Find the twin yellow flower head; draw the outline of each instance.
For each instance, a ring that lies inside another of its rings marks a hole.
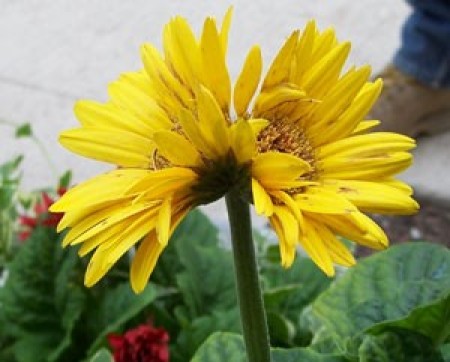
[[[251,48],[233,88],[226,63],[227,45],[231,18],[231,9],[218,29],[214,19],[206,18],[200,38],[196,38],[185,19],[176,16],[164,28],[162,53],[148,43],[141,47],[143,70],[123,74],[108,87],[109,102],[79,101],[74,108],[82,127],[63,132],[60,140],[65,147],[77,154],[116,165],[114,170],[77,185],[52,206],[51,211],[65,213],[57,229],[68,229],[63,245],[80,245],[80,257],[93,252],[84,281],[88,287],[99,281],[121,256],[136,245],[137,250],[131,265],[130,277],[132,287],[137,293],[143,290],[174,229],[193,207],[219,199],[232,188],[240,190],[243,198],[254,204],[257,213],[267,217],[278,236],[283,267],[291,266],[299,244],[328,276],[334,274],[334,264],[352,266],[356,260],[339,239],[343,237],[375,249],[386,248],[388,241],[382,229],[362,212],[390,214],[407,214],[415,212],[419,205],[411,198],[412,188],[393,177],[410,165],[413,158],[409,152],[416,145],[413,139],[393,133],[368,133],[379,121],[364,119],[381,92],[382,81],[369,82],[370,67],[352,68],[341,74],[350,49],[349,42],[339,43],[333,30],[318,31],[314,22],[309,22],[302,32],[294,31],[282,46],[263,79],[261,50],[257,45]]]

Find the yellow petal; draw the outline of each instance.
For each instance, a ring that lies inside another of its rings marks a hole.
[[[65,131],[60,135],[59,141],[62,145],[73,152],[86,157],[110,163],[124,167],[129,167],[146,168],[150,163],[150,158],[154,148],[154,144],[149,140],[138,135],[124,131],[119,132],[97,128],[82,128]]]
[[[297,157],[289,154],[276,152],[268,152],[257,155],[254,160],[252,167],[252,176],[260,182],[262,186],[266,187],[268,185],[275,187],[278,183],[282,183],[286,181],[295,181],[304,173],[310,170],[310,166],[308,163]]]
[[[306,223],[306,226],[301,239],[300,238],[300,243],[306,252],[316,264],[327,276],[332,277],[335,273],[331,258],[329,253],[324,243],[318,233],[316,229],[314,224],[310,223]]]
[[[78,244],[100,233],[118,223],[126,219],[134,219],[136,214],[142,213],[143,211],[152,212],[149,210],[153,205],[149,203],[126,205],[122,204],[115,205],[98,211],[90,215],[72,227],[66,235],[63,242],[63,246],[66,246],[70,244]]]
[[[252,189],[253,199],[255,207],[257,214],[262,215],[269,217],[273,214],[273,204],[271,198],[257,180],[252,178]]]
[[[203,76],[201,62],[200,48],[187,22],[184,18],[177,16],[171,20],[171,22],[165,26],[163,33],[163,42],[166,61],[173,67],[175,71],[181,78],[183,83],[187,85],[192,90],[198,86],[199,82],[203,82]]]
[[[273,112],[280,107],[287,104],[293,103],[295,104],[299,101],[305,99],[306,95],[304,91],[300,89],[296,86],[292,84],[284,84],[279,86],[272,88],[268,91],[260,93],[256,100],[253,112],[256,117],[265,117],[269,112]]]
[[[228,153],[230,145],[228,124],[215,98],[207,88],[200,86],[197,93],[197,103],[198,111],[199,127],[203,137],[208,143],[209,147],[214,150],[217,156],[222,156]]]
[[[311,57],[310,62],[313,65],[317,63],[333,50],[337,44],[337,40],[335,32],[333,28],[328,28],[321,33],[316,35],[314,42],[313,49]]]
[[[368,113],[380,95],[382,88],[382,81],[379,79],[373,83],[367,83],[362,89],[348,108],[341,115],[335,123],[333,127],[328,128],[323,136],[323,142],[328,142],[328,141],[346,137],[351,134],[358,125]]]
[[[258,46],[253,46],[250,50],[245,60],[243,67],[234,87],[234,105],[237,116],[243,116],[246,112],[258,86],[260,80],[262,68],[262,62],[261,51]]]
[[[231,94],[231,86],[230,79],[225,62],[225,58],[220,39],[215,22],[212,18],[207,18],[205,21],[201,41],[201,51],[203,68],[205,73],[206,84],[215,97],[221,108],[224,112],[228,112]]]
[[[231,130],[231,147],[236,158],[239,163],[244,163],[250,161],[256,153],[256,139],[252,129],[250,125],[246,120],[241,119],[232,125]]]
[[[314,98],[322,96],[338,78],[342,68],[348,56],[350,49],[350,43],[344,42],[331,51],[322,59],[310,69],[304,77],[302,86],[306,91],[308,95]]]
[[[406,136],[394,133],[386,132],[376,132],[367,134],[359,135],[338,140],[323,146],[318,149],[318,157],[322,159],[327,158],[341,158],[345,157],[352,158],[356,158],[374,155],[382,155],[388,153],[402,151],[408,151],[414,148],[416,144],[414,140]]]
[[[347,198],[362,211],[384,214],[389,214],[406,215],[416,213],[420,207],[415,200],[411,198],[409,192],[405,193],[403,190],[378,182],[346,180],[326,180],[323,186]]]
[[[129,82],[126,77],[109,84],[108,91],[113,103],[135,115],[136,117],[146,121],[149,124],[154,124],[153,129],[169,129],[172,127],[172,123],[167,116],[164,110],[160,108],[156,101],[147,94],[140,90]]]
[[[186,168],[174,167],[172,168],[167,168],[153,172],[131,184],[129,186],[123,193],[127,195],[134,195],[133,203],[137,203],[152,200],[158,200],[165,199],[172,196],[175,193],[185,189],[189,190],[189,187],[193,185],[198,178],[198,175],[193,171]]]
[[[411,186],[410,186],[404,182],[396,179],[386,179],[381,181],[379,181],[386,185],[397,189],[410,196],[413,194],[413,190]]]
[[[105,266],[105,262],[107,251],[99,249],[97,249],[94,254],[91,258],[86,270],[84,281],[85,287],[91,287],[97,283],[106,273],[113,265]]]
[[[249,119],[248,121],[252,129],[255,136],[256,136],[266,127],[267,127],[270,122],[268,120],[260,118],[251,118],[253,119]]]
[[[122,130],[139,135],[143,137],[148,138],[157,127],[152,124],[147,123],[127,112],[109,103],[105,104],[87,100],[77,101],[74,108],[74,112],[83,127],[94,128],[112,129],[121,131]]]
[[[199,122],[195,119],[191,112],[185,110],[181,110],[178,120],[183,130],[187,137],[197,149],[209,159],[215,158],[215,148],[209,145],[210,140],[204,137],[203,133],[201,131]]]
[[[328,159],[320,162],[319,166],[322,170],[322,176],[325,178],[340,179],[352,179],[367,180],[389,178],[398,173],[404,170],[410,166],[412,162],[412,155],[407,152],[395,152],[391,154],[371,156],[373,157],[356,158]]]
[[[359,212],[355,212],[350,214],[335,215],[327,214],[317,214],[309,213],[308,217],[320,223],[324,223],[336,234],[365,246],[378,250],[384,249],[388,244],[388,240],[382,229],[378,225],[365,215]]]
[[[353,131],[352,134],[355,135],[361,134],[366,132],[377,126],[381,123],[379,120],[366,120],[360,122]]]
[[[222,24],[220,32],[220,38],[222,50],[224,55],[226,55],[227,51],[228,41],[229,29],[230,29],[233,12],[233,8],[231,5],[227,10],[227,11],[222,22]]]
[[[118,223],[114,225],[110,228],[105,230],[101,233],[83,242],[80,247],[77,254],[81,257],[85,256],[101,245],[109,242],[117,237],[128,225],[128,219]]]
[[[191,95],[185,85],[181,84],[179,80],[171,73],[157,49],[150,44],[144,44],[141,48],[141,55],[145,70],[150,78],[155,84],[155,88],[159,93],[166,96],[160,97],[159,100],[168,105],[167,109],[171,109],[173,108],[177,109],[182,106],[187,107]],[[173,103],[166,103],[170,101]]]
[[[156,231],[158,242],[165,246],[166,246],[169,239],[170,228],[171,216],[171,199],[167,197],[163,202],[160,207],[158,217],[158,221],[156,225]]]
[[[367,80],[370,75],[371,70],[368,65],[357,70],[352,69],[345,74],[327,93],[324,99],[314,110],[308,121],[311,125],[309,128],[309,133],[319,133],[319,138],[324,128],[333,127],[340,115],[348,108],[355,97]]]
[[[328,214],[326,213],[335,214],[345,214],[357,211],[356,207],[349,201],[346,198],[339,195],[335,192],[322,187],[310,187],[303,193],[295,194],[294,199],[298,207],[302,210],[310,212],[321,213]]]
[[[327,249],[329,254],[333,261],[338,264],[343,266],[350,267],[356,264],[356,262],[352,254],[342,242],[338,240],[328,227],[324,225],[316,224],[316,230],[319,236]]]
[[[124,231],[107,242],[98,247],[91,259],[88,265],[85,276],[85,286],[90,287],[97,283],[112,267],[123,254],[127,251],[143,237],[153,229],[155,225],[153,215],[149,216],[144,214],[144,215],[132,222]]]
[[[120,169],[99,175],[81,183],[70,189],[58,200],[50,207],[50,212],[65,212],[79,209],[86,210],[85,216],[88,215],[89,210],[92,206],[99,205],[103,206],[107,203],[111,202],[115,203],[129,197],[123,194],[128,187],[138,180],[144,177],[151,171],[138,169]]]
[[[262,87],[262,91],[266,90],[272,87],[288,81],[289,77],[292,60],[292,55],[295,49],[298,39],[299,31],[294,31],[286,41],[280,50],[277,54],[268,71],[263,83]]]
[[[158,149],[159,153],[173,164],[180,166],[198,166],[202,164],[202,161],[200,155],[193,145],[184,137],[181,135],[172,131],[159,131],[154,134],[153,139]]]
[[[289,209],[283,206],[274,206],[274,213],[280,221],[282,227],[286,242],[291,246],[295,246],[297,244],[299,237],[299,227],[298,223],[296,219],[290,211]]]
[[[281,264],[285,269],[291,266],[295,259],[296,250],[296,246],[291,244],[287,242],[284,231],[283,226],[279,217],[274,215],[269,218],[270,223],[276,234],[279,240],[279,247],[281,259]]]
[[[285,192],[276,190],[272,191],[270,191],[270,195],[274,196],[275,197],[279,200],[283,202],[289,209],[292,214],[296,219],[299,224],[301,230],[303,229],[304,223],[303,216],[298,206],[292,197]]]
[[[300,85],[302,84],[302,79],[304,75],[310,66],[313,47],[317,31],[315,21],[311,19],[307,24],[298,42],[295,50],[294,63],[291,69],[290,82]]]
[[[136,253],[132,262],[130,273],[131,286],[135,293],[139,293],[144,290],[148,282],[148,280],[155,267],[159,257],[165,247],[165,246],[158,242],[155,233],[153,231],[143,240]]]
[[[358,223],[367,230],[368,238],[356,239],[354,241],[360,244],[376,249],[383,249],[387,247],[389,243],[388,239],[382,228],[370,218],[362,213],[358,212],[353,214],[349,216],[357,223]],[[376,242],[372,242],[373,239]]]
[[[157,215],[147,213],[138,218],[125,229],[117,240],[112,240],[106,244],[100,246],[108,250],[106,261],[106,264],[115,264],[123,254],[149,233],[155,229],[157,221]]]

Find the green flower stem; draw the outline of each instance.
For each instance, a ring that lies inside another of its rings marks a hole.
[[[231,231],[231,236],[233,249],[235,269],[242,328],[249,362],[270,362],[270,353],[269,336],[263,300],[260,287],[254,244],[252,237],[250,213],[248,203],[241,198],[239,191],[234,189],[229,192],[226,196],[226,201]]]

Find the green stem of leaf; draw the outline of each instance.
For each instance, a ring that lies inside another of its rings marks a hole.
[[[242,199],[239,190],[233,189],[226,196],[226,201],[231,231],[238,296],[240,311],[242,328],[249,362],[270,362],[270,353],[269,336],[263,300],[260,285],[254,243],[252,238],[250,213],[248,203]]]

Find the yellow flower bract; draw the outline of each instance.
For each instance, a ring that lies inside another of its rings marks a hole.
[[[412,139],[393,133],[366,133],[379,123],[364,119],[381,91],[382,81],[369,82],[370,67],[351,68],[342,75],[342,69],[350,49],[349,43],[339,43],[333,30],[318,31],[314,22],[309,22],[303,32],[294,31],[282,47],[262,80],[262,58],[259,46],[251,47],[233,89],[226,64],[227,42],[231,19],[231,9],[218,29],[213,18],[206,19],[198,40],[185,20],[177,16],[164,27],[162,54],[149,43],[141,47],[143,70],[123,74],[108,87],[109,101],[104,104],[86,100],[76,103],[75,113],[82,127],[63,132],[59,140],[68,149],[83,156],[113,164],[117,169],[77,185],[52,206],[51,211],[65,213],[57,230],[69,228],[63,246],[81,244],[79,254],[83,256],[93,252],[85,277],[85,285],[91,286],[101,279],[114,263],[132,247],[137,246],[130,273],[132,287],[137,293],[143,290],[174,229],[190,210],[200,204],[220,198],[232,187],[242,187],[242,196],[251,195],[257,213],[267,216],[279,238],[282,266],[292,265],[299,244],[328,276],[334,274],[334,263],[350,267],[356,261],[338,237],[344,237],[371,248],[380,249],[387,246],[388,241],[382,229],[362,212],[393,214],[415,213],[419,205],[411,198],[411,188],[393,176],[411,165],[410,151],[416,144]]]

